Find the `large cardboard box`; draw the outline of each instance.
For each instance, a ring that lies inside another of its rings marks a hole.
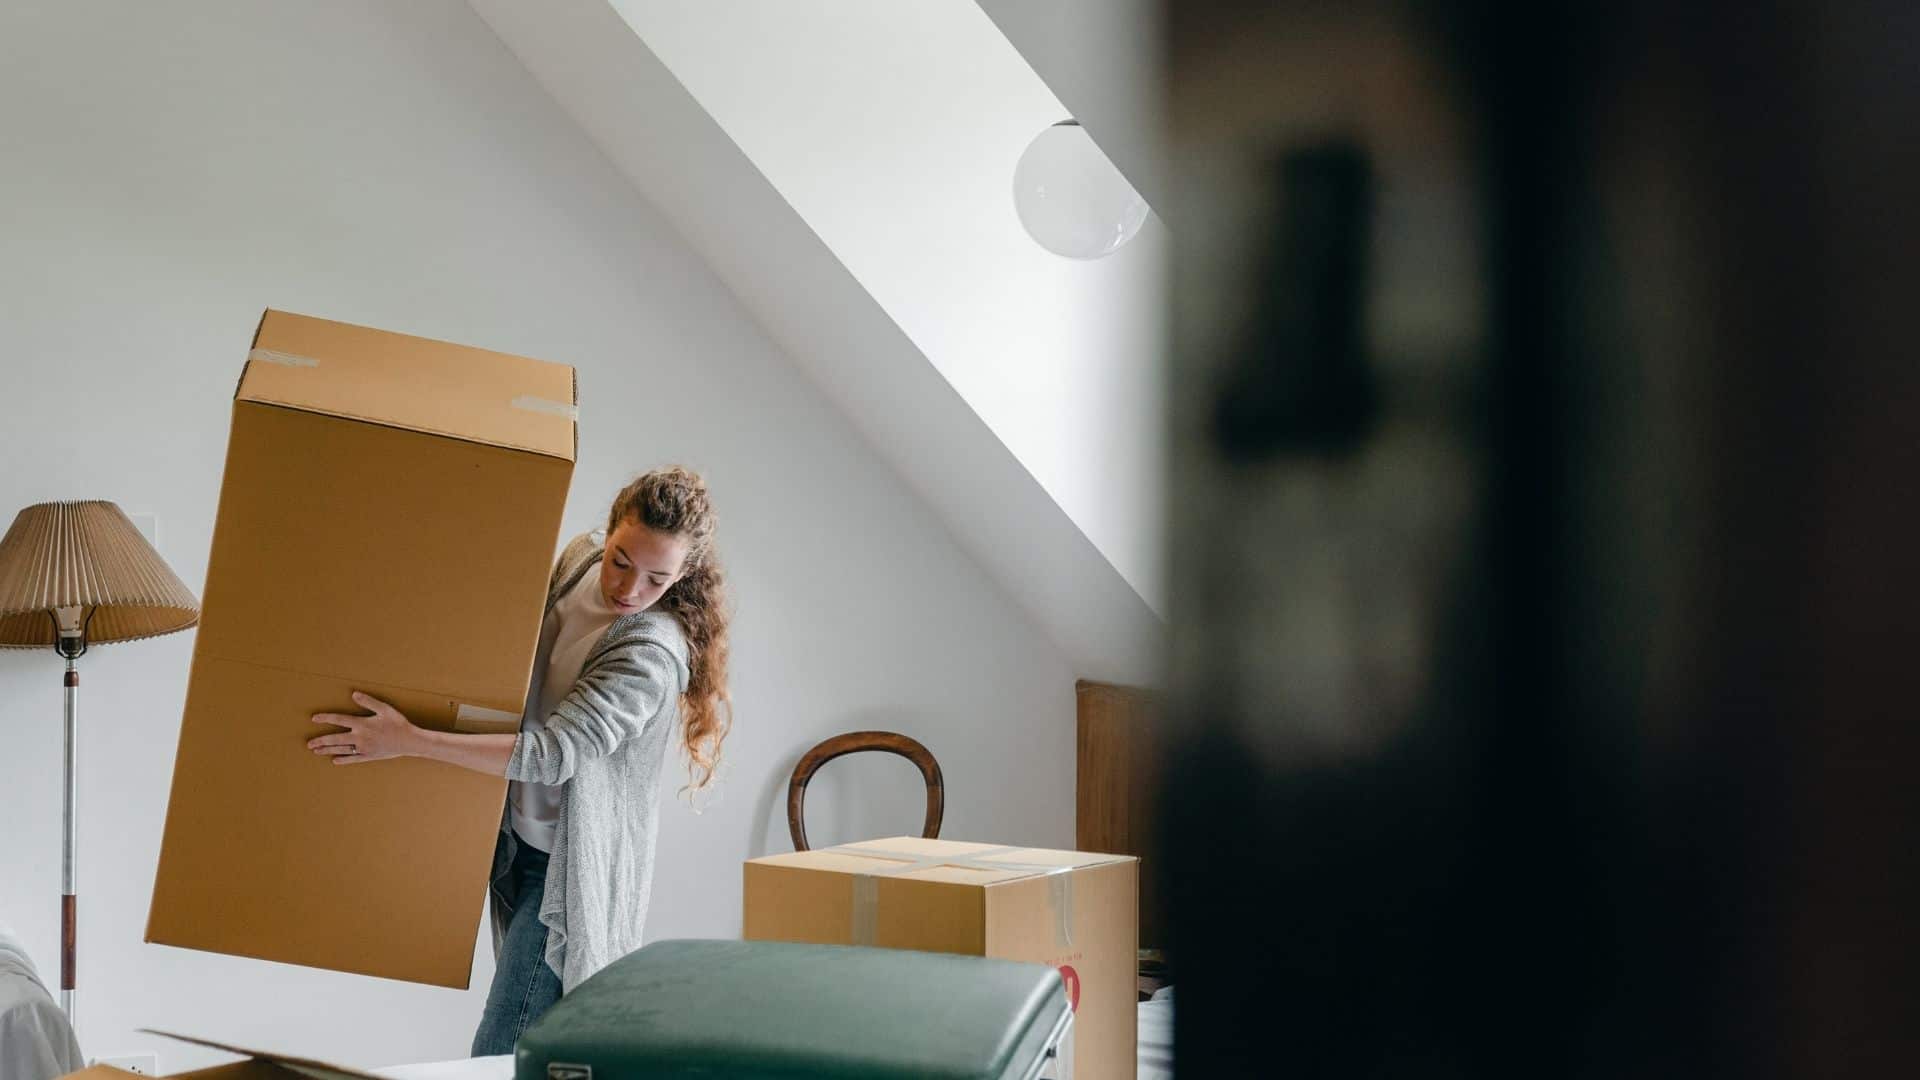
[[[956,953],[1044,963],[1060,968],[1074,1011],[1074,1076],[1098,1078],[1134,1075],[1137,1004],[1138,864],[1134,857],[900,837],[753,859],[744,867],[744,935],[747,939],[862,945]]]
[[[334,730],[311,722],[314,712],[357,712],[349,693],[358,689],[391,702],[417,723],[438,730],[513,731],[522,709],[575,454],[575,377],[570,367],[270,310],[261,321],[236,394],[229,446],[146,941],[452,987],[467,986],[506,782],[420,758],[337,766],[305,749],[306,739]]]

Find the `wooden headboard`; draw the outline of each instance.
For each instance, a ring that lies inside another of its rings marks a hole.
[[[1076,845],[1079,850],[1134,855],[1142,859],[1140,883],[1140,948],[1150,950],[1163,949],[1163,911],[1156,883],[1156,866],[1153,861],[1155,770],[1159,759],[1158,732],[1163,709],[1161,695],[1149,690],[1083,680],[1077,683]]]

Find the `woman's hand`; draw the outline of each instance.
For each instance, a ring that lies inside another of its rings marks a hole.
[[[355,764],[418,754],[423,744],[423,732],[394,707],[357,690],[351,695],[354,702],[372,713],[366,716],[329,713],[314,714],[312,719],[316,722],[349,729],[344,732],[320,736],[309,741],[307,745],[316,755],[332,757],[335,765]]]

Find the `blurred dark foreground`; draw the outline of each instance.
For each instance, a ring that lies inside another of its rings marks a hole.
[[[1174,700],[1165,740],[1160,884],[1171,906],[1178,1074],[1193,1077],[1920,1077],[1920,711],[1914,708],[1920,618],[1920,3],[1303,3],[1166,2],[1174,276]]]

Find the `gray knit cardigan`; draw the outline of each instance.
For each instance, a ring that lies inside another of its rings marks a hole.
[[[689,648],[678,620],[670,614],[651,609],[617,617],[585,659],[580,677],[539,730],[522,730],[507,766],[507,779],[565,785],[539,916],[549,931],[545,957],[568,992],[599,969],[639,947],[650,894],[663,760],[677,723],[680,699],[690,677]],[[562,550],[550,581],[546,610],[549,619],[559,599],[603,559],[604,534],[588,533],[575,538]],[[526,709],[537,709],[546,655],[536,661]],[[506,928],[497,907],[492,921],[496,955]],[[495,866],[496,883],[507,870],[500,859]],[[510,821],[503,816],[502,827],[512,841]]]

